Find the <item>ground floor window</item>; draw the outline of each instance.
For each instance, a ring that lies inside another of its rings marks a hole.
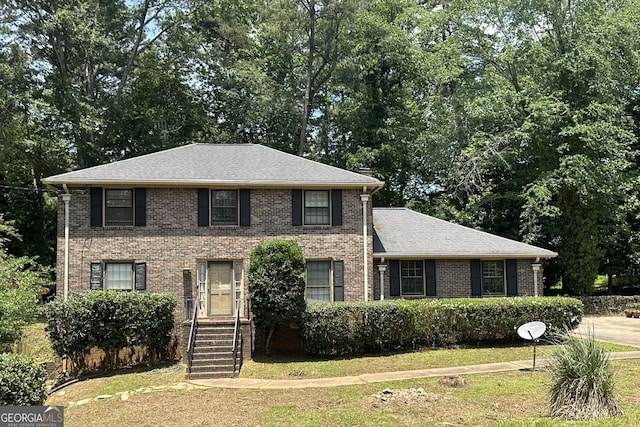
[[[422,260],[401,260],[401,294],[408,296],[422,296],[425,294],[424,283],[424,266]]]
[[[110,263],[108,261],[105,265],[105,290],[132,290],[134,286],[134,263],[124,263],[120,262],[116,263]]]
[[[331,261],[306,261],[306,300],[308,303],[319,302],[331,302]]]
[[[482,261],[482,289],[483,295],[490,296],[498,295],[502,296],[506,294],[505,287],[505,277],[504,260],[492,260],[490,261]]]

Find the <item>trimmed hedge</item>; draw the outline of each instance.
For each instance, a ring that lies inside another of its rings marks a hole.
[[[305,312],[302,331],[304,349],[309,353],[319,355],[339,355],[372,353],[393,349],[412,348],[416,346],[442,347],[483,342],[521,342],[516,332],[517,326],[535,320],[543,321],[552,332],[575,328],[580,322],[583,310],[583,304],[578,299],[559,297],[516,297],[511,298],[397,300],[362,303],[334,303],[310,304]]]
[[[41,365],[37,364],[33,358],[12,354],[0,354],[0,406],[16,406],[41,405],[46,398],[47,394],[46,382],[47,378],[47,372]]]
[[[61,357],[66,356],[70,357],[76,370],[82,370],[84,366],[85,356],[89,354],[92,348],[101,348],[105,353],[105,362],[108,367],[115,368],[119,365],[118,354],[122,348],[144,347],[147,353],[147,362],[152,363],[165,359],[172,338],[171,333],[174,327],[174,311],[177,303],[175,295],[139,292],[91,291],[73,297],[66,301],[54,301],[47,306],[46,313],[48,321],[47,331],[54,350]]]
[[[603,315],[620,314],[629,309],[636,311],[640,308],[640,295],[631,296],[609,295],[604,296],[587,296],[577,297],[584,303],[584,313],[590,315]]]

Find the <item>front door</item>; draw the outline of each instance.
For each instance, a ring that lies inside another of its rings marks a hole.
[[[209,305],[208,316],[233,316],[233,262],[210,262],[208,267],[209,273]]]

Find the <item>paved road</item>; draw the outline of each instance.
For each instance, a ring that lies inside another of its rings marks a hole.
[[[596,340],[632,346],[636,347],[640,347],[640,318],[627,318],[622,314],[617,316],[595,317],[588,316],[584,318],[581,324],[576,331],[579,334],[586,336],[593,334]]]

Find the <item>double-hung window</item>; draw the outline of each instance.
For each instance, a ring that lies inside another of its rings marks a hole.
[[[104,264],[105,271],[105,275],[104,277],[106,290],[132,290],[134,287],[134,263],[113,262],[113,263],[108,262]]]
[[[482,289],[483,295],[490,296],[498,295],[502,296],[506,294],[505,287],[505,277],[504,260],[491,260],[489,261],[482,261]]]
[[[110,226],[122,226],[133,225],[134,221],[133,193],[133,189],[105,189],[105,225]]]
[[[211,225],[238,225],[238,192],[235,190],[211,190]]]
[[[425,295],[424,264],[422,260],[401,260],[401,294],[407,296],[421,296]]]
[[[308,303],[319,302],[331,302],[331,261],[306,261],[306,277],[307,281],[306,286],[306,300]]]
[[[326,190],[306,190],[304,193],[304,225],[331,225],[330,206],[330,191]]]

